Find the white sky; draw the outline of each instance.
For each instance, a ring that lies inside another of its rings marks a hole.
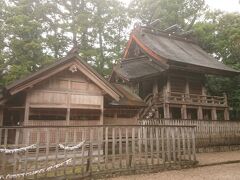
[[[204,0],[206,1],[206,5],[207,3],[211,9],[219,9],[223,11],[230,12],[239,12],[240,14],[240,6],[239,2],[240,0]],[[132,0],[119,0],[127,4]]]
[[[204,0],[206,1],[206,5],[207,3],[211,9],[219,9],[223,11],[232,12],[239,12],[240,14],[240,7],[239,0]]]

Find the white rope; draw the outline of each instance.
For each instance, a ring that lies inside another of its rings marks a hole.
[[[11,154],[15,153],[24,152],[30,149],[35,149],[36,148],[36,144],[31,145],[29,146],[16,149],[5,149],[7,148],[3,149],[0,149],[0,153]]]
[[[59,144],[59,147],[62,149],[71,151],[79,148],[86,142],[84,141],[83,141],[78,144],[74,146],[64,146],[63,144]]]
[[[23,173],[15,174],[9,174],[4,178],[4,176],[0,176],[0,179],[11,179],[15,179],[23,177],[30,176],[43,173],[51,171],[54,169],[56,169],[62,166],[70,164],[72,162],[72,158],[69,159],[61,163],[54,165],[50,166],[47,168],[43,168],[35,171]]]

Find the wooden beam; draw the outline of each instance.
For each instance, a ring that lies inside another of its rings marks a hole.
[[[171,90],[171,84],[170,79],[168,74],[167,79],[166,88],[166,92],[170,92]]]
[[[30,110],[29,106],[30,108],[29,104],[28,91],[26,94],[25,104],[24,119],[24,123],[23,121],[24,126],[27,126],[29,121],[29,110]]]
[[[190,79],[186,78],[185,91],[186,94],[189,94],[190,93],[189,84],[189,80]]]
[[[0,107],[0,127],[3,126],[3,115],[4,111],[3,108]]]
[[[158,83],[157,79],[155,79],[153,85],[153,95],[157,95],[158,93]]]
[[[104,123],[104,96],[102,96],[101,110],[100,121],[100,125],[103,125]],[[114,117],[114,119],[115,119],[115,118]]]
[[[67,93],[67,100],[66,104],[67,102],[67,106],[66,121],[67,125],[70,125],[70,116],[71,110],[70,112],[71,98],[71,93],[69,90]],[[71,88],[71,82],[72,81],[68,80],[68,90],[72,89]]]

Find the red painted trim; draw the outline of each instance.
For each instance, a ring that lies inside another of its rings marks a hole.
[[[163,59],[157,55],[157,54],[147,47],[134,35],[132,35],[132,39],[147,53],[152,57],[155,58],[155,59],[160,61],[163,62]],[[166,61],[165,62],[166,64]]]
[[[131,46],[133,40],[133,36],[131,33],[130,38],[127,44],[126,49],[125,49],[123,58],[126,58],[128,54],[130,46]]]

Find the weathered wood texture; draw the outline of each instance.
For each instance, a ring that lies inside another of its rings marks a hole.
[[[29,105],[31,107],[48,107],[69,108],[67,107],[76,108],[78,107],[83,108],[96,108],[100,109],[102,104],[102,90],[81,73],[79,72],[75,73],[67,72],[69,71],[64,71],[53,77],[47,80],[35,87],[28,93]]]
[[[8,174],[30,172],[53,165],[60,163],[72,157],[72,163],[67,166],[63,166],[48,172],[32,176],[27,176],[24,178],[43,178],[63,176],[68,177],[75,177],[98,176],[102,174],[110,175],[114,173],[125,172],[134,173],[138,171],[145,171],[153,169],[160,170],[164,168],[179,167],[187,165],[190,166],[196,163],[195,149],[194,126],[119,126],[109,126],[61,127],[42,127],[28,128],[24,127],[12,128],[0,128],[3,141],[0,146],[0,149],[5,148],[10,149],[24,147],[32,144],[36,144],[38,148],[13,155],[0,153],[0,174],[4,176]],[[69,151],[59,148],[59,143],[69,146],[73,146],[78,144],[84,140],[86,141],[83,146],[72,151]],[[30,137],[29,142],[22,141],[22,132],[27,132],[35,135]],[[8,142],[9,138],[14,138],[15,140],[12,144]],[[10,131],[15,131],[15,136],[9,136]]]
[[[142,125],[192,125],[196,126],[195,132],[196,140],[196,148],[212,147],[217,146],[225,146],[236,145],[240,145],[240,121],[218,121],[214,120],[210,121],[202,120],[196,120],[164,119],[151,119],[149,120],[141,120],[138,122]]]

